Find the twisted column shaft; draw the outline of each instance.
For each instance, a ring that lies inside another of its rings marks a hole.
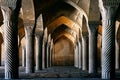
[[[26,39],[26,73],[33,73],[34,71],[34,41],[33,32],[33,28],[34,24],[32,23],[25,23],[25,27]]]
[[[17,38],[18,32],[17,21],[13,20],[16,19],[17,19],[18,16],[14,16],[13,17],[13,13],[15,15],[15,13],[8,7],[6,7],[2,6],[1,9],[3,14],[4,20],[4,36],[5,50],[5,79],[19,78],[18,77],[18,64],[19,66],[18,61],[19,63],[18,58],[18,36]],[[13,18],[15,19],[10,19]]]
[[[120,2],[119,0],[112,0],[106,1],[108,0],[99,0],[99,5],[100,11],[102,15],[102,27],[103,25],[102,30],[102,79],[114,79],[115,77],[115,20],[117,8]]]
[[[5,50],[5,79],[9,79],[18,78],[18,67],[19,63],[18,58],[18,26],[17,28],[18,24],[18,19],[17,21],[18,17],[18,14],[19,10],[14,11],[14,9],[12,10],[10,6],[1,6],[1,8],[4,20],[4,38],[5,48],[4,46]],[[14,1],[13,4],[14,6]]]
[[[97,29],[98,23],[96,22],[89,22],[89,31],[88,29],[89,33],[89,73],[96,74],[97,72]]]

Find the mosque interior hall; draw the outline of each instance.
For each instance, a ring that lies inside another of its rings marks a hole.
[[[0,79],[17,79],[19,80],[23,79],[50,80],[120,80],[120,0],[0,0]]]

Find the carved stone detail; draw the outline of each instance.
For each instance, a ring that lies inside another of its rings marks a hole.
[[[8,6],[1,6],[1,8],[4,20],[4,34],[5,48],[5,79],[9,79],[18,78],[18,64],[19,66],[18,61],[18,36],[17,38],[18,34],[18,27],[17,20],[14,20],[18,18],[17,11],[16,13],[9,8]]]

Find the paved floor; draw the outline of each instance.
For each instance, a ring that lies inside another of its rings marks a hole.
[[[35,71],[37,72],[31,74],[27,74],[25,73],[25,69],[24,67],[20,67],[19,72],[20,72],[19,75],[19,79],[26,80],[26,79],[29,80],[29,79],[34,80],[101,80],[100,77],[101,75],[99,71],[98,74],[92,75],[93,74],[88,74],[88,73],[87,71],[83,71],[77,68],[69,66],[65,66],[63,67],[53,67],[38,71]],[[4,79],[4,67],[0,67],[0,80],[3,79]],[[117,70],[116,73],[116,79],[113,80],[120,80],[120,71]]]

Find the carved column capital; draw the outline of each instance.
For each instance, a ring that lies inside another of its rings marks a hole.
[[[10,21],[12,14],[12,10],[7,6],[1,6],[2,14],[3,14],[4,22],[3,20],[4,23]]]
[[[33,35],[34,23],[35,22],[32,22],[28,23],[24,23],[25,31],[27,36],[29,36]]]
[[[94,21],[90,21],[92,22],[89,22],[89,27],[88,32],[89,30],[89,35],[96,35],[97,33],[98,26],[98,22]]]
[[[44,31],[43,42],[45,42],[46,43],[48,39],[48,32],[47,27]]]
[[[43,35],[43,31],[35,31],[35,37],[38,38],[42,37]]]
[[[8,7],[12,9],[10,10],[15,10],[17,6],[17,2],[21,0],[1,0],[1,5],[4,6],[8,6]]]
[[[120,0],[99,0],[99,6],[101,14],[102,14],[103,20],[106,19],[114,19],[115,17],[116,11],[119,5],[120,1]]]
[[[88,34],[89,33],[86,32],[82,33],[82,39],[85,41],[89,40],[88,39]]]

